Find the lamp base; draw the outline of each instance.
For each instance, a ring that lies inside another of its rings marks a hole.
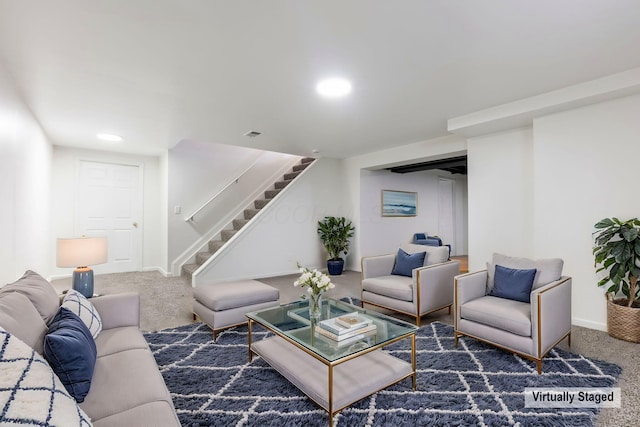
[[[94,293],[94,277],[93,270],[87,267],[79,267],[73,271],[72,288],[80,293],[87,298],[91,298]]]

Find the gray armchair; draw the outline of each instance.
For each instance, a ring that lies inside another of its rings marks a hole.
[[[487,264],[487,270],[456,276],[455,281],[455,313],[454,322],[456,347],[460,336],[467,336],[488,343],[536,362],[538,374],[542,373],[542,359],[553,347],[566,337],[570,346],[571,324],[571,277],[562,276],[563,261],[559,259],[531,260],[524,258],[517,258],[494,254],[493,262]],[[535,274],[527,302],[492,295],[494,287],[498,287],[496,274],[500,273],[501,287],[506,282],[504,272],[509,270],[516,271],[533,270]]]
[[[414,317],[418,326],[422,316],[448,307],[450,314],[453,301],[453,287],[454,277],[460,273],[459,261],[448,261],[449,251],[446,246],[435,247],[418,245],[407,243],[400,248],[408,254],[416,254],[425,253],[424,262],[419,266],[411,270],[408,276],[392,274],[396,268],[396,254],[391,254],[367,257],[362,258],[362,277],[361,300],[363,304],[368,304],[388,309]]]

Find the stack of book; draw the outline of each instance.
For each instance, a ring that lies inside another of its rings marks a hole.
[[[376,334],[376,326],[370,319],[360,315],[356,312],[337,317],[320,321],[315,328],[316,335],[328,338],[340,345],[345,345]]]

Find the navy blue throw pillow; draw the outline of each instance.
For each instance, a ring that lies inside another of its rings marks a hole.
[[[97,353],[95,343],[90,331],[81,319],[76,314],[62,306],[53,319],[44,340],[44,355],[53,370],[69,393],[78,403],[83,402],[89,391],[94,370]]]
[[[496,265],[495,267],[494,286],[489,295],[523,302],[530,303],[530,295],[537,269],[518,270]]]
[[[426,255],[426,252],[422,252],[411,254],[407,253],[401,249],[399,249],[396,257],[394,266],[391,274],[412,277],[412,270],[423,266]]]

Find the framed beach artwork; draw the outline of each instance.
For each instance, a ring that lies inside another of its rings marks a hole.
[[[415,192],[398,191],[390,190],[382,190],[381,199],[382,217],[409,217],[417,215],[417,193]]]

